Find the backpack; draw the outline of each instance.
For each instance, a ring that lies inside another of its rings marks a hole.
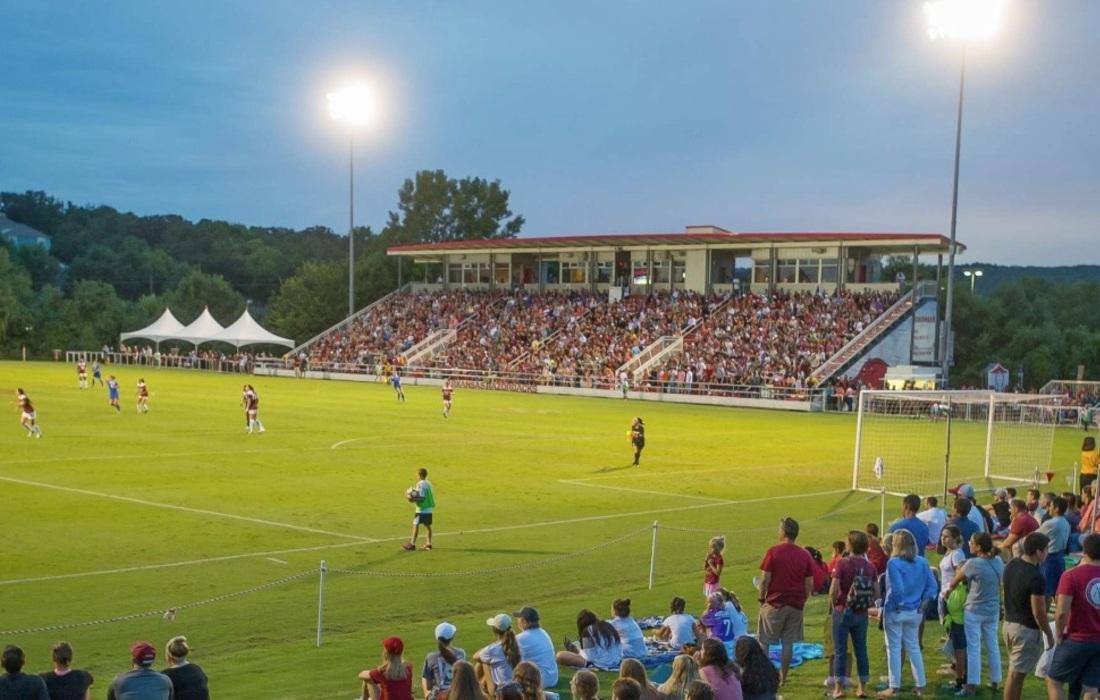
[[[855,570],[853,580],[846,599],[846,607],[853,612],[860,613],[865,612],[874,604],[874,579],[868,572],[866,564]]]

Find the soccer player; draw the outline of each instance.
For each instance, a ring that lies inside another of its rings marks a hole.
[[[106,385],[108,391],[109,405],[115,408],[117,412],[121,412],[121,408],[119,402],[120,394],[118,381],[114,375],[109,375]]]
[[[645,429],[643,421],[641,417],[635,417],[632,424],[630,434],[632,444],[634,448],[634,457],[632,466],[639,466],[640,455],[645,445]]]
[[[426,538],[423,550],[432,550],[432,527],[433,513],[435,505],[433,486],[427,479],[428,471],[424,468],[419,468],[417,474],[419,480],[414,488],[419,494],[419,499],[415,501],[416,509],[413,521],[413,529],[410,541],[401,546],[407,551],[412,551],[416,549],[416,541],[421,524],[426,528]]]
[[[87,364],[85,360],[80,360],[77,362],[78,382],[79,389],[86,389],[88,385],[87,383],[88,379],[87,374]]]
[[[394,389],[398,400],[405,402],[405,395],[402,386],[402,381],[400,375],[395,367],[390,378],[390,382]]]
[[[143,378],[139,378],[137,385],[137,411],[140,413],[149,413],[149,407],[148,403],[149,393],[148,387]]]
[[[442,387],[443,415],[445,418],[449,417],[452,405],[453,387],[449,379],[445,379]]]
[[[102,377],[101,370],[101,366],[99,360],[94,360],[92,367],[92,386],[94,386],[97,380],[102,387],[104,384]]]
[[[248,423],[246,432],[250,435],[255,427],[259,433],[264,433],[265,429],[258,417],[258,413],[259,397],[252,385],[246,383],[244,396],[246,404],[246,412]]]
[[[20,425],[27,430],[27,437],[41,438],[42,432],[36,421],[36,412],[31,401],[22,388],[17,388],[17,402],[21,411]]]

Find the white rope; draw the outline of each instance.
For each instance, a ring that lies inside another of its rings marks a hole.
[[[724,528],[691,528],[666,525],[662,523],[659,527],[663,530],[692,533],[709,533],[734,534],[775,531],[777,526],[771,525],[749,528],[734,529]],[[800,520],[800,524],[819,521],[839,515],[853,509],[864,505],[880,498],[880,494],[874,494],[862,500],[820,515]]]

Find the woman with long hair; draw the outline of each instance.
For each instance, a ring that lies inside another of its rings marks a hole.
[[[966,581],[969,587],[964,610],[964,624],[967,642],[967,682],[960,694],[973,696],[981,681],[981,648],[984,641],[986,649],[992,688],[996,691],[1002,680],[1001,660],[997,630],[1001,609],[1001,590],[1004,565],[990,535],[984,532],[977,532],[972,535],[970,542],[972,555],[958,571],[948,587],[948,592]]]
[[[878,573],[873,565],[866,557],[869,545],[868,535],[861,531],[850,531],[848,538],[848,548],[850,555],[839,560],[832,574],[829,592],[832,605],[831,631],[834,649],[834,667],[830,675],[834,678],[833,698],[844,697],[843,682],[851,673],[848,651],[848,641],[850,637],[858,671],[857,697],[865,697],[865,685],[870,677],[867,643],[868,610],[879,598]]]
[[[372,700],[412,700],[412,666],[403,659],[404,642],[400,637],[391,636],[382,640],[383,652],[382,664],[378,667],[362,671],[359,675],[363,688],[363,697]]]
[[[775,700],[779,685],[779,673],[772,664],[764,648],[755,638],[745,636],[739,638],[735,646],[735,659],[741,670],[741,683],[744,700]]]
[[[466,661],[460,659],[455,662],[452,668],[452,675],[451,684],[446,696],[446,700],[489,700],[479,683],[476,671],[473,665]]]
[[[578,614],[576,623],[579,642],[579,648],[575,643],[567,650],[558,652],[556,656],[557,662],[562,665],[581,668],[591,666],[603,669],[617,668],[622,662],[622,648],[618,632],[609,622],[601,620],[594,612],[588,609],[582,609]]]
[[[495,641],[477,652],[474,656],[474,663],[478,678],[487,693],[493,694],[497,686],[508,682],[512,679],[514,667],[521,662],[519,646],[512,628],[512,620],[510,616],[502,613],[488,619],[486,624],[493,629]]]
[[[743,695],[739,668],[730,661],[725,645],[719,640],[712,638],[703,639],[700,655],[700,673],[703,679],[713,690],[715,700],[743,700]]]
[[[926,601],[935,599],[938,594],[939,587],[926,560],[918,554],[914,537],[908,530],[900,529],[893,533],[891,540],[892,555],[886,566],[886,589],[882,614],[887,643],[888,676],[889,688],[879,693],[878,697],[894,697],[900,695],[902,658],[902,650],[908,655],[915,683],[914,694],[923,695],[926,682],[923,655],[919,643],[919,630]]]
[[[666,681],[658,687],[658,691],[669,700],[683,700],[688,688],[693,682],[702,680],[697,663],[691,655],[679,654],[675,658],[672,664],[672,672]]]
[[[629,598],[613,600],[613,617],[609,620],[619,634],[624,657],[633,658],[643,658],[646,654],[645,638],[641,628],[631,615],[631,602]]]
[[[425,658],[421,679],[422,690],[426,699],[431,700],[445,696],[451,684],[454,664],[460,659],[465,659],[465,651],[452,645],[457,631],[456,627],[448,622],[443,622],[436,626],[434,633],[437,645],[436,650],[428,654]]]
[[[540,670],[535,664],[527,661],[523,661],[515,666],[513,674],[513,681],[519,685],[522,693],[523,700],[544,700],[542,677]]]
[[[636,681],[641,688],[641,700],[665,700],[654,684],[649,681],[645,667],[639,660],[629,658],[623,660],[619,672],[619,678],[630,678]]]
[[[956,689],[963,689],[966,680],[967,641],[964,624],[966,591],[958,591],[954,597],[950,595],[951,589],[949,585],[966,562],[967,558],[962,549],[962,541],[960,529],[953,525],[945,525],[941,531],[940,541],[945,551],[939,564],[941,574],[940,579],[944,587],[942,594],[944,601],[944,622],[953,651],[954,661],[953,667],[956,678]]]
[[[582,669],[575,672],[570,681],[570,691],[574,700],[599,700],[600,685],[598,676],[594,673],[590,671]]]

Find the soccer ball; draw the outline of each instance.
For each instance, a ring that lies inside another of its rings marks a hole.
[[[410,502],[416,502],[421,501],[423,497],[419,490],[414,487],[410,487],[405,493],[406,499]]]

